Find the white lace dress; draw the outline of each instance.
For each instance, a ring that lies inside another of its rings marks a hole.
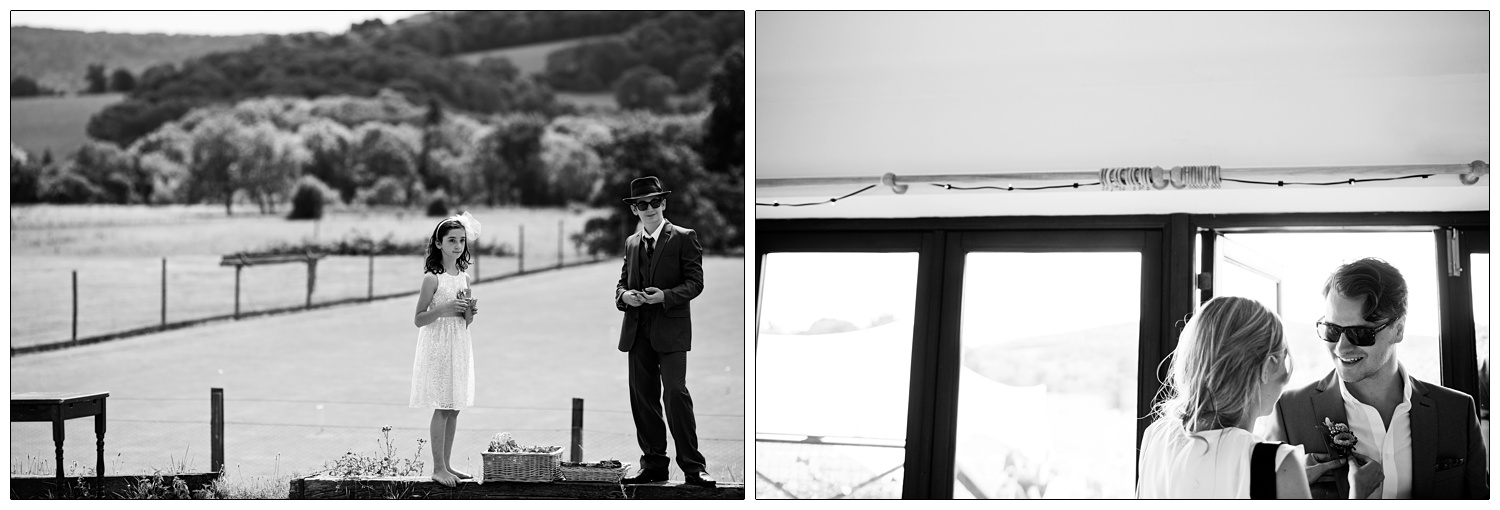
[[[411,388],[410,408],[460,409],[473,405],[474,384],[471,336],[463,317],[439,317],[433,322],[420,328],[416,345]],[[455,299],[459,290],[467,287],[467,275],[462,272],[458,275],[437,274],[438,285],[428,309]]]

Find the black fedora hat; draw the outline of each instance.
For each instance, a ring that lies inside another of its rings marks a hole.
[[[631,197],[622,199],[623,202],[631,203],[643,199],[670,194],[672,192],[663,189],[658,178],[654,176],[647,176],[631,180],[630,189]]]

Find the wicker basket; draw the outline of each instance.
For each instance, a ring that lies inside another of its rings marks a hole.
[[[618,483],[624,476],[631,464],[624,462],[620,468],[611,468],[580,466],[560,466],[561,476],[563,480],[571,482],[599,482]]]
[[[483,482],[497,481],[514,482],[553,482],[559,478],[560,458],[563,448],[556,447],[549,453],[513,453],[483,452]]]

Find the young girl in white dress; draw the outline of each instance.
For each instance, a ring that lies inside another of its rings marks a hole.
[[[410,406],[416,408],[434,408],[430,426],[433,461],[432,480],[453,488],[459,479],[473,479],[471,475],[455,469],[450,462],[459,409],[473,405],[474,384],[471,338],[468,328],[477,309],[477,299],[470,298],[469,277],[465,271],[470,262],[468,246],[479,234],[479,222],[466,213],[445,219],[435,228],[427,248],[423,278],[414,321],[419,330],[416,346],[411,389]]]
[[[1263,440],[1252,433],[1255,418],[1269,414],[1290,377],[1291,363],[1281,320],[1259,303],[1243,297],[1217,297],[1204,304],[1185,326],[1172,357],[1168,379],[1164,387],[1168,397],[1156,406],[1157,420],[1148,427],[1142,438],[1137,497],[1142,498],[1250,498],[1251,450]],[[1292,445],[1278,444],[1274,453],[1276,498],[1311,498],[1302,455]]]

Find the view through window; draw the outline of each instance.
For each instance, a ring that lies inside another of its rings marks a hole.
[[[1490,398],[1490,347],[1488,335],[1488,322],[1490,309],[1488,301],[1489,292],[1488,253],[1474,253],[1470,258],[1473,312],[1475,324],[1475,339],[1479,372],[1479,379],[1482,389],[1480,393],[1483,398],[1478,402],[1481,421],[1481,432],[1487,446],[1490,438],[1489,403]]]
[[[1318,338],[1314,331],[1315,323],[1323,317],[1325,306],[1322,288],[1327,279],[1340,265],[1367,257],[1383,259],[1400,271],[1408,286],[1408,310],[1403,341],[1397,347],[1397,357],[1410,376],[1433,383],[1441,383],[1438,334],[1440,325],[1436,272],[1435,236],[1427,232],[1401,232],[1397,233],[1279,233],[1225,234],[1226,238],[1274,262],[1282,282],[1281,315],[1292,357],[1293,373],[1287,389],[1296,388],[1326,377],[1334,368],[1328,343]],[[1216,278],[1214,295],[1244,295],[1255,293],[1259,289],[1242,289]]]
[[[1137,369],[1139,336],[1141,258],[1139,253],[969,253],[964,266],[961,365],[954,492],[955,498],[1131,498],[1134,494]]]
[[[772,253],[765,257],[756,354],[756,498],[900,498],[902,494],[918,253]]]

